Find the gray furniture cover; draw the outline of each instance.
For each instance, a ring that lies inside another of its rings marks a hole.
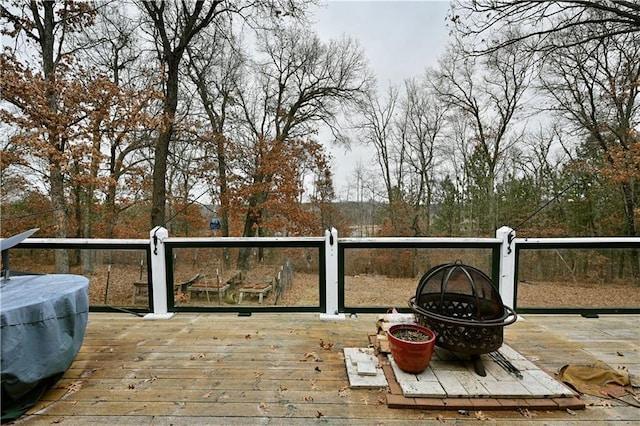
[[[1,347],[2,421],[18,417],[37,402],[45,391],[57,381],[71,365],[82,344],[87,324],[89,308],[88,293],[89,279],[77,275],[54,274],[50,275],[32,275],[12,277],[7,280],[0,280]]]

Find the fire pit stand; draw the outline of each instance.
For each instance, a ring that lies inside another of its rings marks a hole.
[[[459,262],[440,265],[428,271],[421,279],[416,290],[416,295],[409,300],[409,306],[414,313],[418,323],[433,330],[437,336],[436,345],[454,352],[470,356],[477,374],[485,377],[486,373],[479,355],[495,351],[503,344],[503,327],[516,321],[517,316],[513,310],[503,304],[499,292],[489,277],[481,271]]]

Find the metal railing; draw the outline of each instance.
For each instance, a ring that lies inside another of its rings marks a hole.
[[[170,318],[175,312],[189,311],[280,312],[294,311],[301,312],[318,312],[325,319],[341,319],[348,313],[367,312],[380,312],[385,306],[362,306],[350,304],[346,298],[345,279],[346,258],[359,250],[419,250],[423,249],[488,250],[490,254],[487,261],[491,269],[488,274],[498,286],[503,302],[520,312],[537,313],[588,313],[592,311],[603,313],[640,313],[640,307],[600,308],[579,307],[567,308],[517,307],[518,284],[523,254],[530,250],[585,249],[626,249],[638,253],[640,249],[640,238],[634,237],[602,238],[551,238],[531,239],[515,238],[515,232],[510,228],[504,227],[497,230],[495,238],[339,238],[336,229],[326,230],[324,237],[298,238],[291,237],[275,238],[170,238],[166,229],[158,227],[151,230],[149,240],[138,239],[120,240],[92,239],[55,239],[27,238],[15,249],[141,250],[145,252],[148,289],[148,308],[134,307],[126,310],[145,314],[145,318]],[[193,248],[230,248],[244,248],[256,247],[305,248],[317,250],[318,274],[318,303],[311,306],[238,306],[184,306],[176,304],[174,290],[174,262],[176,250]],[[92,311],[125,310],[105,305],[91,307]]]
[[[558,250],[565,249],[572,251],[583,250],[595,251],[629,249],[632,254],[630,262],[634,262],[637,269],[640,269],[639,259],[640,253],[640,238],[635,237],[585,237],[583,238],[517,238],[513,240],[513,261],[515,266],[514,279],[514,301],[517,301],[518,292],[522,266],[523,262],[522,258],[524,253],[536,250],[551,250],[559,257]],[[519,307],[514,303],[519,313],[558,313],[569,314],[576,313],[585,315],[594,314],[635,314],[640,313],[640,306],[632,307],[553,307],[549,308],[543,307]],[[635,276],[637,290],[640,294],[640,277]],[[579,298],[584,295],[576,294],[575,298]]]

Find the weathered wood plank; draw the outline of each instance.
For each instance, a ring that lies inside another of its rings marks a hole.
[[[169,321],[149,321],[123,314],[91,313],[83,347],[67,373],[18,424],[180,424],[184,425],[237,424],[346,424],[353,425],[425,423],[463,424],[479,422],[472,411],[469,416],[453,411],[425,411],[418,409],[391,409],[379,401],[387,392],[374,389],[349,389],[342,351],[346,347],[360,347],[368,345],[368,334],[376,331],[376,315],[359,315],[357,320],[327,322],[319,320],[317,314],[256,314],[248,318],[239,318],[234,314],[179,314]],[[593,362],[608,351],[610,359],[625,367],[636,368],[640,363],[636,356],[640,339],[640,316],[611,317],[611,327],[607,325],[610,315],[594,320],[585,320],[578,316],[532,316],[505,329],[505,342],[538,367],[551,371],[569,363]],[[529,408],[530,418],[510,409],[482,414],[493,420],[491,424],[518,425],[542,423],[572,425],[632,424],[638,420],[638,409],[615,402],[583,397],[594,405],[572,414],[562,411],[554,412]],[[598,328],[597,339],[592,345],[584,332],[572,335],[573,328],[581,329]],[[489,392],[500,374],[488,369],[492,376],[483,383]],[[308,353],[316,353],[323,361],[299,361]],[[320,340],[333,346],[328,350],[321,349]],[[620,348],[624,355],[613,355],[613,348]]]
[[[535,370],[526,370],[522,372],[524,378],[523,381],[523,386],[524,386],[535,394],[540,394],[549,397],[553,397],[572,396],[574,393],[570,391],[567,387],[547,375]],[[534,380],[527,380],[527,376],[532,377]]]
[[[466,391],[464,395],[476,397],[489,397],[490,395],[486,388],[480,380],[474,375],[468,374],[461,372],[452,372],[453,375]]]

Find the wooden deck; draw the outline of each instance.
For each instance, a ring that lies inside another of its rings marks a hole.
[[[252,424],[319,424],[381,425],[417,422],[424,424],[463,424],[487,420],[487,424],[557,424],[570,425],[635,424],[640,418],[640,409],[613,400],[582,396],[587,405],[584,410],[550,411],[536,409],[492,411],[441,411],[389,408],[386,402],[387,389],[350,389],[342,348],[368,346],[368,334],[375,333],[376,315],[361,315],[341,321],[323,321],[315,314],[254,314],[250,317],[239,317],[234,314],[179,314],[169,320],[148,321],[128,314],[91,313],[83,346],[72,366],[54,388],[48,391],[40,402],[14,424],[151,424],[155,425]],[[636,386],[640,377],[640,316],[602,316],[594,320],[578,316],[530,315],[505,329],[505,343],[551,374],[566,364],[590,363],[600,359],[614,367],[623,366],[629,370]]]

